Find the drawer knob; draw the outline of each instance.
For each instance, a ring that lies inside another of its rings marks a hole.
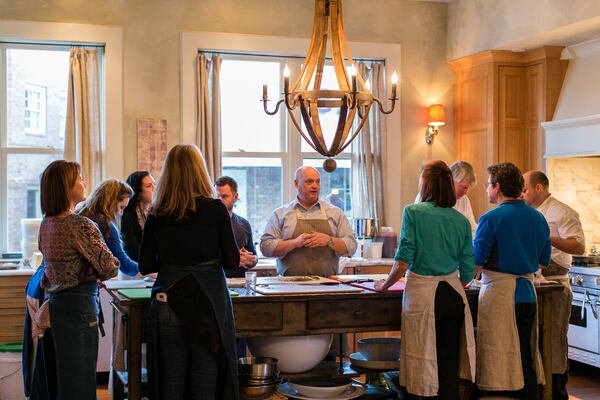
[[[364,311],[362,310],[354,310],[352,313],[353,316],[358,317],[362,317],[364,315]]]

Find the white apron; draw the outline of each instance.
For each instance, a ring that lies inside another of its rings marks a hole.
[[[552,291],[552,374],[563,374],[567,371],[568,361],[568,353],[567,334],[569,326],[573,296],[569,281],[568,275],[559,275],[555,276],[548,276],[544,279],[557,282],[563,285],[563,291]]]
[[[519,338],[515,313],[515,298],[516,278],[527,278],[533,286],[533,273],[522,276],[485,270],[482,274],[482,285],[479,295],[477,326],[477,384],[480,389],[488,391],[512,391],[522,389],[524,384]],[[536,314],[531,335],[532,358],[538,384],[545,384],[545,379],[541,355],[539,351],[538,338],[537,304],[536,305]]]
[[[437,396],[439,388],[437,362],[435,319],[435,295],[439,282],[446,282],[462,297],[464,305],[464,320],[460,343],[458,377],[474,382],[476,369],[475,344],[472,317],[463,286],[458,277],[458,271],[444,276],[425,276],[406,271],[406,286],[403,296],[401,327],[402,334],[400,364],[400,384],[408,389],[409,393],[421,396]]]

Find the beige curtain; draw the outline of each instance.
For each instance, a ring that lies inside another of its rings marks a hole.
[[[70,52],[70,64],[65,139],[65,159],[80,162],[82,169],[82,175],[89,193],[103,180],[103,150],[100,119],[100,79],[98,49],[72,48]]]
[[[209,58],[205,53],[199,53],[197,60],[196,94],[197,98],[196,127],[196,142],[203,154],[205,159],[210,177],[214,180],[221,175],[222,164],[221,149],[220,89],[219,81],[220,77],[221,57],[217,54]]]
[[[363,130],[352,143],[352,201],[353,217],[358,218],[377,218],[377,227],[385,224],[383,187],[384,177],[384,163],[383,150],[385,146],[386,129],[385,116],[379,113],[375,103],[370,112],[368,122],[364,125]],[[385,100],[384,64],[373,62],[370,67],[359,61],[358,71],[364,79],[371,82],[373,95],[381,100]]]

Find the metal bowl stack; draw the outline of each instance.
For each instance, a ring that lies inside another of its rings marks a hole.
[[[241,398],[250,400],[259,399],[263,399],[273,394],[276,390],[279,379],[279,375],[277,367],[277,359],[268,357],[246,357],[238,359],[238,369],[240,392]]]

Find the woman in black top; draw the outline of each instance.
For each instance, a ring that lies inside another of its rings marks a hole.
[[[202,155],[196,145],[176,145],[168,153],[155,194],[155,199],[145,225],[139,259],[139,267],[142,274],[159,272],[152,293],[149,359],[148,363],[151,399],[238,399],[237,359],[235,353],[235,331],[232,308],[222,268],[233,269],[239,265],[239,255],[227,210],[221,201],[213,198],[212,183],[208,175]]]
[[[129,186],[133,189],[133,195],[123,213],[121,220],[121,234],[125,251],[131,260],[138,261],[139,248],[142,238],[142,233],[152,199],[155,184],[155,180],[148,171],[136,171],[129,175],[126,181]]]

